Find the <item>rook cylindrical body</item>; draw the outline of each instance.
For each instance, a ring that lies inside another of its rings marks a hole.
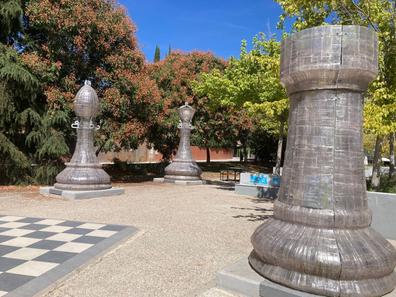
[[[258,228],[252,236],[253,251],[249,258],[250,263],[257,272],[274,281],[299,290],[327,296],[380,296],[392,290],[396,284],[394,269],[396,264],[396,251],[380,234],[370,228],[372,214],[368,208],[363,162],[364,158],[362,141],[363,101],[362,94],[377,74],[377,39],[374,31],[360,26],[322,26],[301,31],[285,39],[282,44],[281,63],[281,79],[287,90],[290,98],[289,127],[282,181],[278,199],[274,206],[274,216]]]

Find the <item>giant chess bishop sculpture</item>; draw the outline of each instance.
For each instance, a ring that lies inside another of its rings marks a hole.
[[[91,86],[90,81],[85,81],[84,85],[77,93],[74,103],[74,110],[78,118],[71,126],[77,130],[77,141],[74,153],[70,162],[65,164],[66,168],[57,175],[54,188],[59,190],[78,191],[86,191],[105,190],[111,188],[110,177],[103,169],[96,156],[94,145],[94,131],[99,128],[94,121],[99,111],[99,100],[95,91]]]
[[[303,291],[326,296],[371,297],[384,295],[396,286],[396,276],[394,270],[396,263],[396,251],[388,241],[370,227],[372,215],[368,207],[363,161],[364,157],[362,142],[363,94],[378,72],[377,47],[377,38],[374,31],[365,27],[333,25],[310,28],[294,34],[283,40],[281,50],[281,81],[286,88],[290,99],[289,126],[283,176],[278,199],[274,205],[274,216],[256,229],[251,239],[254,250],[249,257],[250,264],[258,273],[271,280],[286,286]]]
[[[197,164],[193,158],[192,155],[190,143],[191,132],[194,128],[191,123],[196,110],[186,103],[178,109],[178,111],[181,120],[178,127],[180,131],[180,140],[177,153],[174,160],[165,169],[165,173],[164,182],[189,182],[194,183],[201,182],[201,177],[202,171]]]

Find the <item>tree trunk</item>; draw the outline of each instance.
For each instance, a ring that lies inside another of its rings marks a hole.
[[[206,149],[206,162],[208,165],[211,161],[210,149],[208,146]]]
[[[282,121],[279,128],[279,136],[278,143],[276,160],[275,171],[275,175],[281,176],[281,166],[282,156],[283,140],[284,128],[284,124]]]
[[[394,173],[395,169],[395,154],[394,149],[395,133],[391,133],[389,136],[389,143],[390,161],[389,174],[389,178],[391,178]]]
[[[382,147],[383,137],[377,135],[375,147],[373,162],[373,166],[371,182],[371,187],[374,189],[378,189],[378,188],[380,184],[381,164],[381,151]]]
[[[101,146],[96,149],[95,154],[98,158],[99,154],[102,150],[106,142],[103,142]]]
[[[246,144],[243,144],[243,149],[244,163],[247,163],[248,159],[247,148]]]

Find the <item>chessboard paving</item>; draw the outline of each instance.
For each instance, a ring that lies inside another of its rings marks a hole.
[[[110,247],[120,240],[129,236],[136,232],[135,227],[118,225],[81,222],[76,221],[52,219],[14,216],[0,215],[0,296],[30,296],[47,287],[57,278],[62,277]]]

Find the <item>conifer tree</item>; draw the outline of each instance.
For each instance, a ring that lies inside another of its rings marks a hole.
[[[156,45],[154,57],[154,63],[159,62],[161,58],[160,55],[160,49],[158,45]]]
[[[7,1],[1,1],[0,16],[0,174],[0,183],[14,183],[28,181],[30,172],[31,165],[29,149],[26,143],[26,138],[31,129],[40,119],[40,117],[36,110],[37,104],[35,95],[38,87],[38,81],[24,66],[22,61],[15,48],[17,41],[17,35],[22,27],[21,21],[23,12],[20,1],[12,0]]]
[[[12,39],[18,31],[22,29],[21,19],[23,12],[21,5],[21,0],[0,0],[0,42],[3,44],[9,44],[12,40]]]

